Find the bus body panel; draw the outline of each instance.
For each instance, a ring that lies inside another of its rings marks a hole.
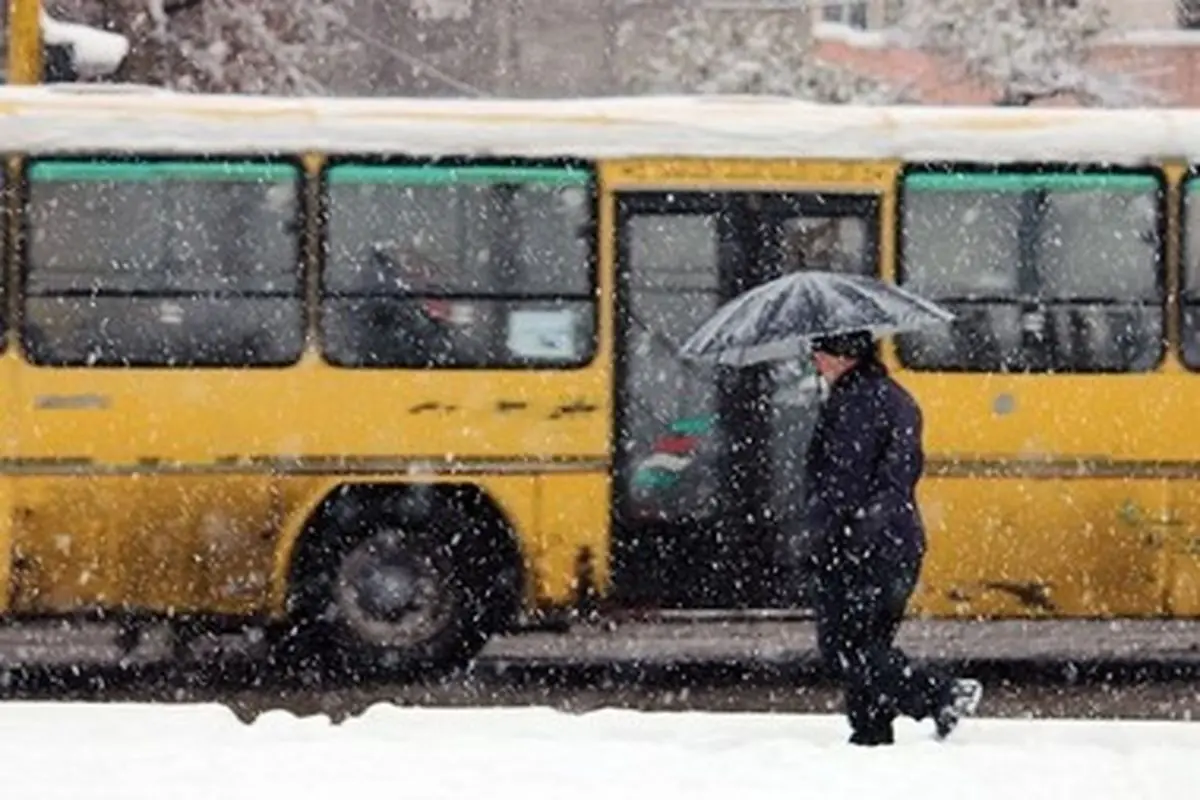
[[[578,600],[583,570],[602,594],[613,586],[612,473],[624,340],[620,340],[622,232],[617,207],[627,196],[688,194],[749,209],[761,198],[865,197],[877,204],[875,260],[883,278],[900,278],[903,176],[918,165],[897,161],[884,139],[889,130],[922,131],[922,113],[846,110],[844,126],[869,125],[871,152],[856,158],[832,158],[840,144],[831,140],[819,158],[757,156],[626,158],[596,161],[594,337],[588,358],[565,369],[337,367],[322,358],[319,319],[329,209],[305,206],[298,266],[306,315],[303,352],[294,363],[250,368],[37,367],[18,358],[19,339],[10,324],[1,364],[0,580],[8,587],[0,611],[52,615],[94,607],[185,613],[283,614],[292,554],[319,504],[344,484],[405,487],[425,483],[474,487],[497,506],[521,546],[528,607],[559,607]],[[1145,144],[1197,123],[1195,113],[1155,112],[1153,135],[1127,140],[1123,158],[1133,172],[1164,176],[1167,191],[1163,271],[1164,355],[1151,369],[1110,374],[1052,371],[1030,373],[923,371],[903,365],[893,344],[884,347],[885,360],[924,408],[929,469],[919,494],[929,533],[929,551],[915,613],[964,617],[1200,615],[1200,426],[1191,419],[1200,391],[1180,353],[1198,334],[1177,312],[1195,286],[1184,250],[1187,166]],[[955,157],[986,156],[971,129],[1031,150],[1030,136],[1050,136],[1052,111],[1025,110],[1010,120],[990,111],[955,122],[930,115],[928,125],[957,128]],[[326,197],[321,149],[309,147],[301,193],[311,200]],[[23,256],[9,230],[7,287],[24,290]],[[412,153],[385,153],[372,138],[372,160],[413,162]],[[70,115],[71,98],[51,101],[55,126]],[[1054,150],[1064,162],[1092,145],[1081,140]],[[249,136],[256,109],[239,109],[238,135]],[[932,138],[908,145],[914,154],[939,155]],[[221,111],[196,106],[210,127],[223,125]],[[1095,110],[1069,117],[1064,131],[1099,117]],[[488,137],[515,136],[515,129],[491,120]],[[456,114],[456,131],[487,122]],[[12,193],[8,208],[19,221],[25,211]],[[355,139],[340,127],[344,151],[354,151]],[[105,136],[116,142],[118,122],[108,121]],[[94,113],[96,98],[79,98],[78,105]],[[88,149],[88,142],[63,140],[63,148]],[[14,109],[34,96],[13,93]]]

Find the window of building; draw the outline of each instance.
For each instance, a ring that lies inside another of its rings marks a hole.
[[[835,0],[826,0],[823,5],[822,14],[823,21],[843,24],[856,29],[866,29],[868,25],[868,2],[839,2]]]
[[[1200,0],[1177,0],[1176,5],[1176,13],[1179,27],[1186,29],[1200,29]]]

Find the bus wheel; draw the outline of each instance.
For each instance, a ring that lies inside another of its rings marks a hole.
[[[463,574],[463,566],[452,546],[456,514],[442,514],[438,524],[418,524],[401,520],[376,520],[365,530],[342,536],[326,553],[323,566],[302,588],[309,601],[302,604],[301,615],[319,628],[317,643],[326,666],[349,677],[392,676],[414,673],[427,674],[463,667],[485,643],[484,614],[475,589]]]

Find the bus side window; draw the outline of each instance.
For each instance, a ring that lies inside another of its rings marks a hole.
[[[288,223],[298,215],[299,172],[292,166],[201,162],[42,161],[30,165],[29,180],[24,347],[30,360],[37,364],[67,366],[211,367],[281,365],[298,360],[304,341],[298,238]]]
[[[321,286],[320,338],[324,357],[334,365],[350,368],[475,368],[526,366],[561,368],[586,363],[594,352],[596,326],[590,195],[586,188],[588,178],[578,170],[557,168],[457,167],[338,164],[327,173],[327,238]]]
[[[959,319],[945,329],[898,336],[901,361],[911,369],[971,372],[1140,372],[1154,369],[1163,355],[1165,281],[1159,228],[1162,211],[1162,184],[1151,174],[968,172],[914,172],[905,178],[899,272],[902,285],[954,309]]]
[[[1181,308],[1181,359],[1189,369],[1200,370],[1200,179],[1191,176],[1184,184],[1183,199],[1183,242]]]
[[[0,258],[0,305],[0,353],[6,352],[9,329],[8,296],[9,288],[9,281],[6,263]],[[7,209],[11,207],[8,202],[9,194],[12,190],[6,179],[6,174],[0,170],[0,221],[3,229],[0,233],[0,240],[5,243],[4,252],[11,253],[9,216]]]

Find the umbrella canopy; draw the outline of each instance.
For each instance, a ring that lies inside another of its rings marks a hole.
[[[899,287],[869,277],[829,272],[805,271],[790,274],[759,286],[736,297],[719,308],[684,344],[680,351],[683,358],[740,366],[762,362],[794,359],[804,354],[811,338],[866,331],[876,337],[951,322],[955,317],[950,311]]]

